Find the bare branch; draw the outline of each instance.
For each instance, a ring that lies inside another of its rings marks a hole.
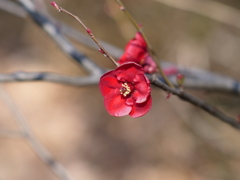
[[[13,72],[15,73],[5,74],[0,74],[0,82],[14,82],[33,81],[45,81],[50,82],[59,83],[76,86],[81,86],[94,85],[98,83],[100,76],[101,75],[93,75],[81,77],[74,77],[66,76],[54,73],[42,72]]]
[[[240,83],[232,78],[213,73],[195,68],[191,68],[191,69],[161,61],[161,65],[165,71],[172,71],[172,73],[168,73],[169,79],[175,86],[176,84],[176,77],[177,73],[185,74],[186,80],[185,78],[184,88],[191,88],[203,90],[217,91],[224,92],[240,94]],[[33,73],[29,73],[24,77],[19,78],[19,77],[15,78],[15,73],[11,74],[4,74],[0,75],[0,82],[25,81],[41,80],[46,81],[62,83],[79,86],[85,85],[85,83],[82,83],[82,80],[71,77],[66,77],[61,78],[58,74],[54,75],[60,77],[57,78],[62,80],[48,80],[48,76],[50,76],[50,72],[45,78],[45,74],[43,75],[38,75],[44,77],[39,79],[32,76],[38,76]],[[98,49],[97,45],[86,35],[71,27],[66,24],[56,20],[48,15],[48,17],[57,29],[59,34],[57,35],[62,36],[61,32],[62,33],[78,42],[87,46],[94,49]],[[114,46],[102,41],[99,42],[115,57],[118,58],[123,54],[122,50]],[[24,11],[22,7],[16,4],[9,1],[4,0],[0,0],[9,6],[13,6],[11,10],[20,9],[15,12]],[[97,83],[99,81],[93,80],[93,82],[86,83],[86,85]],[[38,3],[42,4],[41,0],[34,0]],[[5,9],[3,5],[2,8],[7,11],[9,9]],[[102,74],[98,74],[96,78],[100,76]],[[44,14],[48,14],[47,12]],[[0,8],[1,4],[0,2]]]
[[[142,35],[147,44],[147,49],[148,47],[149,52],[152,56],[154,60],[157,65],[158,70],[159,72],[162,76],[164,80],[170,87],[174,87],[164,72],[159,59],[156,53],[144,32],[142,27],[139,26],[139,25],[133,17],[126,9],[124,5],[121,1],[122,0],[116,0],[116,1],[119,5],[121,10],[125,13],[128,18],[135,27],[137,31],[139,31]]]
[[[158,80],[156,76],[152,75],[154,76],[148,76],[148,77],[152,84],[160,88],[169,93],[173,94],[177,96],[181,99],[190,103],[202,109],[218,119],[228,124],[237,129],[240,129],[240,124],[237,120],[226,115],[219,110],[215,107],[208,104],[202,100],[197,98],[190,94],[185,92],[178,89],[174,89],[168,86],[159,80]]]
[[[12,137],[21,138],[23,137],[21,132],[7,129],[3,128],[0,128],[0,136]]]
[[[89,72],[88,73],[97,75],[102,74],[103,70],[102,68],[101,68],[91,60],[78,51],[58,30],[57,26],[50,21],[47,17],[42,14],[39,13],[35,10],[37,9],[34,5],[30,0],[18,0],[21,4],[26,10],[31,18],[32,18],[34,22],[40,26],[55,42],[62,50],[66,55],[70,56]]]
[[[95,37],[91,30],[92,29],[90,29],[83,23],[79,17],[66,10],[61,7],[58,6],[55,2],[51,2],[51,3],[59,12],[63,12],[67,14],[72,17],[80,23],[83,28],[84,28],[91,38],[96,44],[99,48],[99,51],[106,57],[111,61],[117,66],[119,66],[119,65],[116,61],[105,49]]]
[[[50,16],[47,17],[58,27],[58,31],[64,34],[70,38],[76,41],[89,47],[94,49],[98,49],[98,47],[94,42],[89,39],[89,36],[86,35],[64,23]],[[14,15],[24,18],[28,15],[27,14],[23,7],[22,7],[15,3],[5,0],[0,0],[0,9],[4,10]],[[99,42],[104,46],[107,51],[111,52],[111,53],[115,58],[119,58],[123,53],[123,50],[114,46],[110,44],[100,40]]]
[[[171,71],[171,69],[179,70],[175,72],[179,72],[185,75],[185,79],[184,86],[186,88],[198,89],[212,91],[216,91],[228,93],[234,93],[239,96],[240,92],[240,83],[233,79],[232,78],[223,76],[205,71],[197,69],[192,69],[190,70],[182,67],[176,68],[175,66],[163,64],[164,70],[168,70]],[[42,82],[42,81],[58,83],[75,86],[80,86],[97,85],[99,81],[100,76],[95,75],[74,77],[53,73],[45,72],[13,72],[15,73],[0,74],[0,82],[22,82],[37,81]],[[176,73],[169,77],[170,81],[176,86]],[[158,77],[159,79],[162,77]]]
[[[88,36],[75,29],[64,23],[60,21],[57,21],[54,19],[59,26],[59,30],[67,36],[72,39],[78,42],[78,43],[86,45],[86,46],[97,50],[98,48],[98,46],[92,41],[91,40]],[[119,58],[123,53],[123,50],[103,41],[100,40],[99,42],[104,46],[107,51],[111,52],[111,53],[115,58]]]
[[[35,22],[41,26],[54,40],[62,49],[65,53],[70,55],[76,60],[91,73],[93,73],[99,77],[104,71],[101,69],[91,61],[77,51],[57,30],[55,25],[51,22],[44,16],[36,11],[34,5],[31,1],[27,0],[18,0],[28,12]],[[163,83],[152,76],[149,76],[152,83],[156,85],[164,90],[169,92],[178,96],[182,99],[189,102],[194,105],[198,106],[210,114],[231,125],[236,128],[240,128],[239,123],[234,119],[227,116],[215,108],[207,104],[203,101],[185,92],[179,90],[173,89]],[[235,81],[230,81],[232,82],[228,84],[227,89],[234,90],[239,93],[239,83]],[[190,76],[189,81],[186,80],[185,86],[190,84],[195,81],[194,76]],[[209,83],[209,77],[201,78],[202,82],[205,80]],[[47,78],[41,80],[46,80],[58,82],[57,80],[48,79]],[[176,72],[180,72],[180,68],[176,68]],[[175,82],[175,77],[173,75],[172,82]],[[185,77],[187,72],[185,71]],[[36,80],[38,80],[35,76]],[[61,82],[63,81],[58,81]]]
[[[207,121],[198,113],[194,119],[194,121],[191,117],[191,115],[189,116],[188,110],[185,109],[185,106],[180,106],[173,101],[168,101],[173,108],[173,110],[179,118],[189,129],[196,136],[204,142],[204,143],[213,148],[219,152],[227,158],[236,159],[240,160],[240,156],[238,148],[237,150],[234,144],[229,141],[232,137],[227,134],[222,133],[222,129],[218,129],[218,128]]]
[[[228,6],[216,1],[210,0],[160,0],[154,0],[165,5],[182,10],[198,14],[211,19],[231,26],[239,29],[240,27],[240,20],[239,22],[240,16],[240,12],[238,9]]]
[[[15,3],[12,2],[8,0],[0,0],[0,9],[4,10],[10,13],[23,18],[26,17],[27,14],[25,10],[21,7]]]
[[[25,116],[15,104],[4,89],[2,85],[0,85],[0,97],[7,106],[13,115],[14,117],[15,122],[19,125],[22,136],[26,139],[28,143],[33,149],[35,153],[39,156],[41,160],[47,164],[50,168],[60,179],[65,180],[73,180],[73,179],[69,174],[65,168],[58,162],[57,162],[47,150],[37,139],[32,132],[32,131],[27,122],[27,118]]]
[[[169,74],[172,77],[169,77],[170,81],[174,84],[176,84],[176,76],[179,72],[185,76],[184,87],[187,88],[191,88],[193,89],[213,91],[233,93],[233,94],[240,95],[240,82],[230,77],[215,73],[200,69],[196,68],[187,68],[183,66],[180,65],[176,66],[176,65],[165,62],[163,65],[164,70],[167,71],[174,72]]]

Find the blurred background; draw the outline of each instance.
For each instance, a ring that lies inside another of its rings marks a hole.
[[[97,86],[78,87],[46,82],[16,82],[4,84],[11,97],[26,116],[29,124],[36,136],[51,153],[68,171],[75,179],[94,180],[228,180],[240,180],[240,153],[239,132],[199,109],[173,96],[166,101],[166,93],[159,89],[153,87],[153,105],[151,111],[146,115],[140,118],[134,119],[127,116],[119,118],[112,117],[105,111],[102,98]],[[240,0],[201,0],[202,4],[210,2],[214,2],[209,9],[196,8],[207,12],[206,16],[201,14],[176,8],[177,1],[131,0],[122,0],[128,10],[144,28],[147,36],[161,59],[188,67],[196,67],[230,76],[240,81],[239,63],[240,53],[240,29],[239,25],[240,19],[232,19],[231,12],[240,17]],[[29,18],[19,18],[0,9],[0,73],[9,73],[17,71],[39,72],[38,71],[54,72],[66,75],[77,76],[86,75],[85,71],[76,63],[64,54],[52,40]],[[135,29],[120,10],[114,0],[56,0],[58,4],[80,17],[87,26],[91,28],[97,38],[123,49],[128,41],[135,35]],[[54,180],[58,179],[52,172],[47,165],[42,162],[24,139],[0,136],[0,180],[25,180],[29,179],[40,180],[45,179]],[[188,91],[212,104],[232,117],[237,117],[240,112],[240,99],[237,95],[186,89]],[[98,52],[73,41],[80,51],[104,68],[113,68],[115,67]],[[0,98],[0,127],[12,130],[18,129],[9,110]],[[58,13],[49,5],[48,10],[51,15],[84,32],[80,25],[73,19],[62,13]],[[207,15],[216,12],[217,17],[224,19],[228,24],[217,21]],[[193,7],[188,5],[198,0],[180,0],[182,7]],[[229,14],[221,14],[221,7],[230,8]],[[45,0],[47,5],[51,2]]]

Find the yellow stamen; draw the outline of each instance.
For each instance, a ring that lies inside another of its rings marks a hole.
[[[127,83],[123,83],[122,86],[124,87],[120,89],[120,94],[121,94],[125,97],[131,93],[131,90]]]

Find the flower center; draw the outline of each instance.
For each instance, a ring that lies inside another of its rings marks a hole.
[[[123,83],[121,88],[120,89],[120,94],[121,94],[125,97],[129,95],[130,95],[130,94],[132,91],[134,87],[133,86],[133,85],[126,82],[124,83]]]

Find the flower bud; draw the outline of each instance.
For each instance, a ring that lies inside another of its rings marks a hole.
[[[86,30],[89,35],[93,35],[91,29],[86,29]]]
[[[106,54],[105,53],[100,47],[99,52],[101,52],[102,54]]]
[[[57,2],[52,1],[50,4],[56,9],[60,12],[61,11],[59,7],[56,3]]]
[[[171,93],[167,93],[167,95],[166,99],[169,99],[170,98],[172,94]]]
[[[182,86],[184,82],[185,78],[185,76],[183,74],[179,73],[177,75],[177,82],[179,86]]]
[[[122,10],[122,11],[126,9],[122,6],[120,6],[120,10]]]

